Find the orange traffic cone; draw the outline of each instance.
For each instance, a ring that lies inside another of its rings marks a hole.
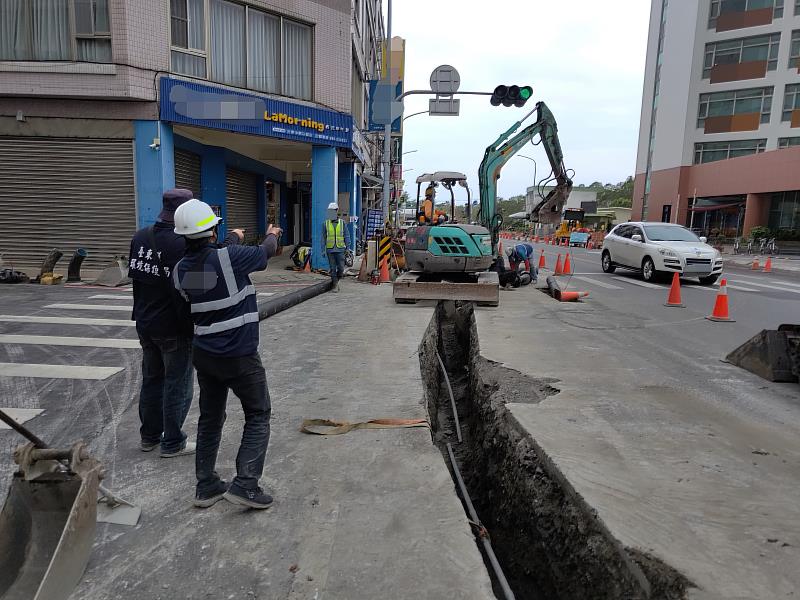
[[[562,291],[559,295],[558,300],[561,302],[576,302],[581,298],[590,296],[588,291]]]
[[[503,254],[503,245],[501,240],[498,244],[498,253],[501,257]]]
[[[540,236],[536,235],[534,237],[534,243],[539,243],[539,237]]]
[[[727,288],[727,283],[726,279],[721,279],[720,286],[713,310],[712,315],[706,317],[708,320],[720,322],[731,322],[735,321],[729,317],[729,310]]]
[[[571,254],[567,253],[565,259],[563,269],[564,274],[567,275],[571,275],[572,273],[572,268],[570,259],[570,255]]]
[[[304,272],[309,273],[311,272],[311,257],[309,256],[305,262],[305,266],[303,270]]]
[[[664,306],[673,307],[686,307],[682,302],[681,296],[680,279],[679,274],[675,271],[673,278],[667,301]]]
[[[380,283],[390,283],[391,281],[388,265],[389,261],[388,256],[381,262],[380,269]]]
[[[546,262],[545,258],[544,249],[542,249],[541,252],[538,264],[538,269],[542,269],[546,268]]]
[[[771,257],[768,257],[763,270],[764,273],[771,273],[772,271]]]
[[[759,270],[760,268],[759,262],[758,259],[754,259],[753,264],[752,262],[751,270]]]
[[[561,254],[559,253],[557,257],[556,266],[555,264],[554,274],[555,276],[559,276],[564,274],[562,268],[561,258]]]

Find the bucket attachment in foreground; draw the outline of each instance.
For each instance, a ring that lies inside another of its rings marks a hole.
[[[783,324],[776,330],[763,330],[758,334],[730,353],[726,358],[728,362],[745,369],[765,379],[775,382],[797,382],[800,375],[800,325],[789,325]]]
[[[95,533],[97,497],[101,465],[89,456],[83,444],[79,443],[68,449],[38,449],[32,443],[17,449],[14,457],[20,469],[14,475],[6,501],[0,514],[0,599],[5,600],[59,600],[68,598],[81,579],[92,549]],[[68,469],[61,461],[69,464]]]
[[[499,275],[495,272],[483,272],[472,275],[450,273],[437,275],[414,272],[407,272],[396,279],[393,284],[393,296],[396,303],[413,303],[419,300],[456,300],[476,302],[480,306],[499,306]]]

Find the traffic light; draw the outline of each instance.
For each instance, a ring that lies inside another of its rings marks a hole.
[[[508,107],[512,106],[521,107],[532,97],[532,88],[529,86],[524,86],[510,85],[512,86],[498,85],[495,89],[490,99],[491,105],[496,106],[502,105]]]

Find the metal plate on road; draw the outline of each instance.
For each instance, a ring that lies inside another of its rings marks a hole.
[[[430,77],[430,86],[432,91],[438,95],[443,95],[448,96],[454,94],[460,88],[460,76],[457,70],[453,67],[449,65],[442,65],[434,69]]]

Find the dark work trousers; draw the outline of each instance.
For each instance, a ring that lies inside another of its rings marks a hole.
[[[229,389],[240,399],[245,418],[245,423],[236,462],[237,475],[233,482],[245,489],[255,489],[262,474],[270,433],[271,406],[265,371],[258,354],[232,358],[211,354],[195,347],[193,357],[200,388],[199,406],[200,410],[197,432],[196,471],[198,493],[213,490],[220,476],[214,471],[224,423],[226,419],[226,404]]]
[[[192,342],[190,337],[154,337],[138,331],[139,338],[143,353],[142,360],[142,382],[139,401],[140,429],[141,440],[145,443],[161,442],[161,451],[166,452],[174,452],[180,450],[185,445],[186,434],[181,430],[191,404],[193,393],[192,366]]]
[[[345,250],[343,249],[339,251],[327,251],[327,256],[329,263],[330,271],[330,275],[334,284],[340,279],[344,277],[345,265]]]

